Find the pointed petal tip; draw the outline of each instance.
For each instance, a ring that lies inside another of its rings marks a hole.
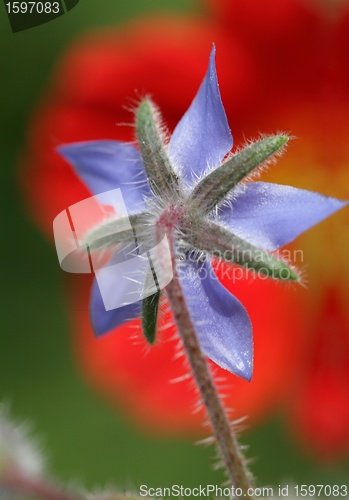
[[[334,209],[334,211],[339,210],[343,208],[349,204],[349,200],[343,200],[335,198],[331,198],[331,200],[335,203],[333,204],[337,206]]]
[[[245,380],[251,382],[253,374],[253,353],[251,352],[244,358],[239,355],[238,348],[229,356],[223,359],[219,348],[215,351],[211,349],[208,350],[206,346],[203,346],[203,351],[208,358],[221,368],[236,376]]]
[[[213,64],[214,66],[215,64],[216,47],[214,43],[212,43],[212,46],[209,59],[209,65]]]
[[[64,159],[69,162],[72,156],[74,157],[74,153],[73,155],[71,154],[73,151],[74,147],[72,147],[76,144],[64,144],[55,148],[55,151]]]
[[[251,382],[253,374],[253,365],[252,358],[250,361],[245,364],[242,368],[238,369],[235,368],[231,373],[241,378],[242,378],[248,382]]]
[[[100,337],[108,333],[112,330],[113,326],[106,322],[103,312],[99,309],[93,309],[92,303],[91,305],[90,303],[89,317],[91,328],[93,333],[96,338]]]
[[[240,359],[231,364],[227,364],[223,365],[218,362],[217,363],[217,359],[212,359],[214,358],[208,355],[206,356],[222,368],[232,374],[247,381],[247,382],[251,382],[253,375],[253,354],[251,351],[244,359]]]
[[[56,147],[55,151],[66,160],[69,162],[77,158],[86,150],[86,151],[100,147],[106,146],[107,142],[113,142],[111,141],[105,141],[99,140],[101,141],[95,140],[97,141],[84,141],[68,143],[64,143]]]
[[[222,365],[220,356],[214,358],[209,358],[216,363],[222,368],[239,377],[249,382],[251,382],[253,374],[253,345],[251,341],[251,346],[248,352],[239,352],[239,347],[236,348],[235,356],[230,357],[230,359],[226,359]],[[251,327],[251,333],[252,331],[252,325]]]
[[[176,127],[171,137],[168,149],[170,158],[191,186],[195,185],[197,178],[201,177],[209,166],[213,168],[217,167],[225,156],[231,149],[233,145],[233,140],[220,94],[215,63],[215,46],[213,45],[211,51],[207,71],[196,95],[190,106]]]
[[[323,206],[323,211],[322,216],[320,216],[317,222],[318,223],[319,223],[329,217],[349,204],[349,200],[343,200],[336,198],[319,194],[319,197],[321,197]]]
[[[108,333],[111,330],[100,328],[99,325],[94,321],[93,316],[94,316],[92,312],[90,310],[90,323],[94,337],[98,338],[99,337],[104,335]]]

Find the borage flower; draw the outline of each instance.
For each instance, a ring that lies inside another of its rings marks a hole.
[[[248,177],[282,150],[289,138],[283,134],[264,138],[233,155],[229,153],[234,144],[220,96],[216,74],[213,48],[207,73],[194,100],[168,141],[157,109],[150,99],[144,99],[136,109],[136,131],[140,152],[130,144],[114,141],[99,141],[66,145],[59,148],[59,152],[69,162],[94,195],[99,195],[120,187],[133,230],[120,232],[120,217],[105,220],[86,234],[84,241],[93,250],[123,244],[122,253],[132,245],[128,258],[142,252],[142,245],[152,248],[160,244],[164,235],[168,238],[174,271],[178,276],[182,297],[196,331],[202,351],[219,366],[250,381],[252,375],[253,351],[251,323],[243,305],[217,280],[210,261],[212,256],[242,266],[253,272],[276,279],[300,282],[300,277],[296,270],[272,252],[294,239],[300,234],[345,205],[345,202],[308,191],[286,186],[261,182],[245,182]],[[150,297],[136,302],[129,295],[134,293],[134,280],[127,276],[120,283],[120,277],[111,271],[120,251],[119,246],[108,264],[97,271],[91,297],[91,319],[97,335],[103,334],[142,313],[144,334],[153,343],[161,289]],[[140,283],[143,290],[146,285],[149,273],[145,272]]]

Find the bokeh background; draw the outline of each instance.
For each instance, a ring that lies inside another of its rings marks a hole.
[[[52,474],[64,481],[78,481],[92,488],[113,482],[122,488],[136,487],[141,484],[169,486],[174,483],[192,486],[209,483],[219,484],[222,478],[219,472],[212,472],[213,449],[193,445],[194,438],[175,435],[165,437],[140,428],[122,408],[113,407],[84,380],[75,360],[67,305],[68,295],[53,247],[31,221],[19,187],[21,174],[19,168],[25,149],[29,121],[43,92],[50,82],[51,72],[60,56],[76,38],[92,29],[108,27],[118,30],[121,25],[135,19],[165,12],[169,15],[200,18],[208,15],[202,4],[193,0],[154,0],[126,2],[81,0],[77,7],[59,19],[26,31],[13,34],[6,16],[4,6],[0,5],[0,112],[1,176],[1,276],[0,399],[9,403],[14,417],[31,421],[35,431],[41,438]],[[349,484],[347,454],[329,461],[306,451],[295,441],[283,415],[275,411],[243,432],[242,441],[250,446],[249,454],[256,458],[252,467],[260,484],[277,484],[290,481],[300,484]],[[313,180],[318,179],[313,170],[299,186],[310,188]],[[348,177],[343,176],[342,191],[325,193],[340,197],[349,192],[343,183]],[[278,180],[291,178],[286,165]],[[327,183],[325,179],[312,188],[320,190]],[[271,29],[266,24],[265,38]],[[344,403],[343,412],[348,411]]]

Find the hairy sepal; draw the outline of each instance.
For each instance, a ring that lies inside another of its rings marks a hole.
[[[111,248],[120,243],[135,243],[136,235],[138,236],[137,227],[142,227],[141,222],[142,214],[137,215],[131,215],[127,217],[119,218],[117,217],[111,218],[95,226],[85,234],[82,240],[82,244],[88,246],[91,251],[96,251],[102,249]]]
[[[257,168],[264,164],[283,149],[289,139],[286,134],[268,137],[252,144],[229,158],[219,167],[215,169],[197,184],[190,197],[190,203],[193,208],[208,213],[221,202],[225,199],[228,194],[236,185]]]
[[[155,195],[172,197],[174,193],[179,193],[179,183],[178,178],[172,167],[164,145],[164,134],[161,127],[161,123],[160,114],[153,102],[146,97],[140,104],[136,110],[136,133],[145,169],[151,189]]]
[[[148,343],[152,345],[155,343],[156,337],[156,330],[158,314],[161,291],[157,291],[156,293],[142,300],[142,327],[143,333]]]
[[[256,247],[230,232],[225,228],[217,224],[202,219],[196,221],[196,229],[187,233],[184,238],[187,243],[201,252],[206,252],[215,257],[226,262],[240,265],[261,275],[270,277],[277,280],[299,282],[300,278],[296,271],[285,262],[281,260],[274,255],[262,249]]]

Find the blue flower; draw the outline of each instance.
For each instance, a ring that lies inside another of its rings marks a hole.
[[[297,272],[269,252],[280,248],[317,223],[344,206],[345,202],[316,193],[286,186],[262,182],[246,182],[245,177],[280,150],[287,140],[287,136],[281,135],[264,139],[233,155],[228,155],[234,144],[219,93],[213,47],[207,73],[191,105],[178,124],[171,137],[167,138],[159,121],[158,112],[148,98],[139,105],[136,121],[140,152],[133,145],[111,140],[62,145],[58,151],[72,166],[94,196],[120,187],[127,211],[138,224],[148,221],[147,230],[152,231],[165,216],[171,219],[176,231],[180,270],[179,277],[184,297],[203,352],[221,367],[250,381],[252,375],[253,359],[252,326],[244,306],[215,278],[209,256],[216,256],[279,279],[299,280]],[[106,311],[96,279],[91,294],[91,319],[96,334],[101,335],[140,314],[140,301]],[[127,295],[132,287],[132,280],[119,281],[106,267],[105,282],[111,296],[122,298]]]

